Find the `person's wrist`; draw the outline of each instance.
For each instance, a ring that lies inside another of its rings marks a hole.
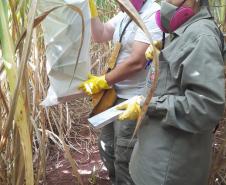
[[[113,84],[111,84],[109,78],[108,74],[106,74],[105,77],[106,83],[107,83],[110,88]]]
[[[102,75],[101,77],[101,81],[104,82],[100,84],[102,84],[102,88],[104,89],[108,89],[111,88],[107,80],[106,79],[106,75]]]

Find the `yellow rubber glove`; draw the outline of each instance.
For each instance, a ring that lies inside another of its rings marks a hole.
[[[132,101],[130,101],[117,106],[116,107],[117,110],[125,110],[119,117],[118,119],[122,121],[125,120],[137,120],[141,112],[141,102],[143,99],[143,97],[141,96],[138,96],[134,97],[135,98],[130,100]]]
[[[93,1],[95,0],[89,0],[89,5],[91,17],[92,18],[98,17],[98,13],[95,2]]]
[[[153,46],[150,44],[145,53],[146,60],[148,61],[152,61],[153,59]],[[159,50],[157,51],[161,50],[162,46],[162,45],[161,41],[154,41],[154,43],[155,47]]]
[[[79,87],[81,89],[89,95],[95,94],[99,92],[104,89],[109,89],[110,87],[105,79],[105,75],[101,76],[96,76],[89,74],[88,76],[88,80],[82,83]]]

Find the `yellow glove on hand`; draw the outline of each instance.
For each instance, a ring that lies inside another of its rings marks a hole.
[[[153,48],[152,44],[150,44],[145,53],[146,60],[151,61],[152,61],[154,56],[153,55]],[[161,50],[162,46],[162,45],[161,41],[154,41],[153,45],[154,43],[154,46],[158,49],[156,50]]]
[[[125,110],[119,117],[118,119],[122,121],[125,120],[137,120],[141,112],[141,105],[140,105],[143,98],[142,96],[139,96],[135,97],[130,101],[126,103],[116,106],[116,109],[119,110]]]
[[[89,5],[91,17],[92,18],[98,17],[98,13],[95,2],[93,1],[95,0],[89,0]]]
[[[95,94],[99,92],[104,89],[108,89],[110,88],[106,80],[105,79],[105,75],[101,76],[96,76],[89,74],[88,76],[88,80],[82,83],[79,87],[81,89],[89,95]]]

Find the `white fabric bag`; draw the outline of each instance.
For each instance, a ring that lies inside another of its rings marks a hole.
[[[38,15],[52,8],[66,3],[71,4],[81,9],[84,17],[85,23],[85,32],[83,44],[78,62],[77,67],[76,66],[76,61],[80,45],[82,32],[82,20],[80,15],[76,12],[67,7],[60,8],[54,11],[48,15],[46,19],[42,22],[42,26],[43,30],[46,49],[46,53],[47,63],[46,61],[47,73],[50,84],[47,96],[41,104],[45,106],[49,106],[54,105],[58,103],[58,98],[70,95],[75,94],[78,89],[79,84],[87,79],[87,75],[90,71],[90,59],[89,54],[91,33],[90,28],[90,15],[89,8],[87,0],[40,0],[38,3]],[[74,74],[74,78],[72,82],[72,79]],[[75,73],[74,72],[75,67],[76,67]]]

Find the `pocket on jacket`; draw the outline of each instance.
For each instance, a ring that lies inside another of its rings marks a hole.
[[[138,139],[127,139],[121,138],[117,140],[115,148],[115,154],[116,162],[129,162],[130,160],[133,149],[137,140]]]

